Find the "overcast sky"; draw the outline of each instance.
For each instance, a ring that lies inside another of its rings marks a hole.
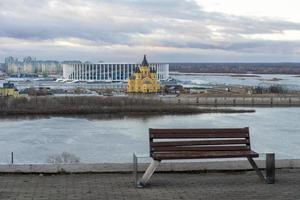
[[[124,61],[136,62],[142,59],[143,54],[147,54],[150,62],[287,62],[300,62],[300,0],[295,0],[0,0],[0,61],[10,55],[20,58],[29,55],[41,59],[70,60],[81,60],[119,62]]]

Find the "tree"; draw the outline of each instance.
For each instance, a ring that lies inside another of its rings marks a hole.
[[[58,164],[67,164],[80,163],[80,158],[73,154],[66,152],[61,153],[63,154],[56,154],[48,156],[47,161],[47,163]]]

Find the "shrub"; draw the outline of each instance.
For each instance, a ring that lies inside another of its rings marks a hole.
[[[80,163],[80,158],[73,154],[66,152],[61,153],[63,154],[55,154],[48,156],[47,161],[47,163],[58,164],[67,164]]]

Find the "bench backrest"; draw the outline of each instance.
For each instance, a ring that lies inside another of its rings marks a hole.
[[[169,152],[188,151],[186,152],[195,151],[242,151],[251,150],[250,146],[249,127],[243,128],[217,129],[149,129],[150,154],[151,158],[154,152]]]

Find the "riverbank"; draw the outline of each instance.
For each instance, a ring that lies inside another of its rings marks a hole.
[[[286,95],[278,96],[257,95],[233,96],[212,95],[208,96],[202,95],[181,95],[179,96],[164,96],[142,97],[135,97],[138,98],[143,98],[147,99],[151,98],[151,99],[170,104],[185,105],[196,105],[206,107],[264,107],[300,107],[300,96],[290,96]]]
[[[255,112],[255,109],[242,109],[228,108],[231,107],[300,107],[300,96],[269,96],[265,95],[257,96],[212,96],[190,95],[171,96],[155,95],[131,95],[129,96],[57,96],[23,97],[16,98],[0,97],[0,117],[20,115],[84,115],[95,114],[123,116],[145,116],[168,115],[182,115],[191,114],[214,113],[240,113]]]
[[[250,109],[232,109],[200,108],[194,105],[170,103],[160,99],[146,98],[118,97],[96,97],[98,96],[82,97],[75,96],[59,97],[46,96],[44,97],[31,97],[9,98],[0,98],[0,116],[21,115],[49,115],[53,114],[58,115],[67,115],[74,114],[78,115],[91,114],[110,114],[143,115],[182,114],[218,113],[232,113],[255,112],[255,110]]]

